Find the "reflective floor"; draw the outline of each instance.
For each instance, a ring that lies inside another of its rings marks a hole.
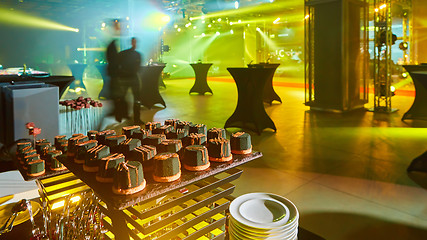
[[[424,239],[427,235],[427,189],[422,188],[407,175],[406,168],[413,159],[427,150],[427,121],[400,121],[401,117],[411,106],[413,97],[395,95],[392,100],[392,107],[400,110],[391,114],[385,114],[362,111],[340,114],[311,111],[304,104],[304,90],[301,86],[301,79],[297,80],[278,79],[275,89],[284,104],[265,105],[265,109],[276,125],[277,132],[266,130],[260,135],[252,133],[254,150],[262,152],[264,156],[244,166],[242,177],[236,181],[235,196],[251,192],[266,192],[275,193],[286,197],[296,204],[300,212],[300,226],[326,239]],[[205,124],[209,127],[223,127],[226,120],[234,111],[237,101],[237,90],[233,80],[225,78],[210,78],[209,83],[214,95],[196,96],[187,94],[195,81],[191,79],[165,80],[166,88],[160,90],[168,108],[156,107],[150,110],[141,108],[142,121],[163,121],[169,118],[175,118]],[[114,120],[106,118],[105,125]],[[231,133],[239,129],[228,129]],[[366,108],[373,107],[367,103]],[[116,123],[112,127],[120,127]]]
[[[408,176],[406,169],[412,160],[427,150],[427,121],[400,121],[401,117],[411,107],[413,96],[395,95],[392,100],[392,107],[399,109],[396,113],[385,114],[362,111],[341,114],[311,111],[304,104],[303,79],[274,79],[277,83],[275,89],[284,104],[265,105],[265,109],[276,125],[277,132],[266,130],[260,135],[251,132],[254,150],[262,152],[264,156],[243,166],[244,174],[236,182],[235,196],[251,192],[268,192],[278,194],[288,198],[298,206],[300,214],[300,226],[326,239],[425,239],[427,235],[427,189],[423,188]],[[208,128],[223,127],[226,120],[234,111],[237,101],[237,89],[231,78],[210,78],[208,82],[214,95],[201,96],[188,94],[194,83],[194,79],[165,80],[166,88],[161,88],[161,93],[168,107],[156,107],[152,109],[141,108],[142,121],[161,121],[172,118],[206,124]],[[85,94],[94,97],[98,96],[102,82],[98,79],[86,79],[85,83],[88,88]],[[129,123],[116,123],[112,117],[104,117],[102,128],[119,128]],[[111,103],[105,100],[104,114],[110,111]],[[369,109],[373,105],[372,100],[365,106]],[[240,129],[227,129],[233,132]],[[68,93],[66,97],[73,95]]]

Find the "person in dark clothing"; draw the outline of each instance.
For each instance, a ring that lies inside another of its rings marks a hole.
[[[119,73],[121,93],[119,99],[120,97],[120,104],[119,108],[124,111],[121,117],[128,118],[128,108],[125,99],[126,94],[130,87],[133,95],[133,118],[134,124],[142,124],[142,121],[140,119],[140,114],[141,98],[140,94],[141,88],[140,82],[138,74],[140,67],[142,58],[140,53],[135,50],[137,45],[137,39],[132,37],[131,42],[132,47],[126,50],[122,51],[118,54],[119,64]]]
[[[107,68],[107,72],[110,78],[109,84],[108,89],[109,87],[109,96],[107,96],[113,100],[113,109],[112,113],[115,117],[116,121],[121,122],[122,116],[126,114],[123,111],[120,107],[122,99],[120,98],[121,92],[120,93],[119,64],[119,54],[117,48],[116,41],[115,39],[110,42],[111,43],[107,46],[106,57],[108,64]],[[114,35],[120,36],[120,22],[116,18],[113,22],[113,27]]]

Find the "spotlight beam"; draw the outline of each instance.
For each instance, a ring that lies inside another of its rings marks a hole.
[[[11,25],[18,26],[34,28],[47,29],[65,31],[79,32],[79,29],[70,27],[50,20],[34,16],[29,15],[24,13],[2,9],[0,9],[0,22]]]

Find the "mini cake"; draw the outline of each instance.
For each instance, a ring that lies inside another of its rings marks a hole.
[[[147,137],[149,135],[151,135],[151,131],[146,129],[140,129],[139,131],[135,131],[131,136],[131,138],[135,138],[141,140],[141,141]]]
[[[108,146],[104,145],[98,145],[98,146],[91,148],[87,151],[87,155],[85,159],[85,162],[83,166],[83,170],[87,172],[98,172],[99,166],[101,159],[109,156],[110,154],[110,149]]]
[[[160,153],[153,158],[154,163],[154,167],[153,178],[156,182],[171,182],[176,180],[180,178],[181,174],[179,157],[177,153]]]
[[[137,147],[141,146],[141,140],[137,139],[130,138],[121,143],[120,148],[121,148],[121,152],[126,156],[129,156],[130,151],[131,151]]]
[[[51,144],[48,142],[39,142],[41,143],[36,143],[36,147],[35,147],[37,151],[37,153],[41,155],[43,154],[45,149],[51,147]]]
[[[31,147],[32,145],[32,143],[30,142],[18,142],[17,145],[16,152],[17,154],[27,147]]]
[[[142,164],[137,161],[130,161],[124,162],[119,163],[113,178],[113,185],[112,189],[113,193],[123,195],[128,195],[133,194],[142,190],[145,188],[146,184],[144,177]]]
[[[189,131],[190,135],[192,133],[202,134],[206,135],[207,133],[207,129],[206,125],[202,124],[193,124],[195,125],[190,125]]]
[[[75,136],[68,139],[67,154],[67,156],[72,157],[73,157],[76,155],[77,149],[77,144],[90,140],[89,139],[88,137],[83,135],[84,134],[80,134],[80,135]]]
[[[39,158],[40,159],[33,160],[29,162],[27,162],[27,176],[35,177],[43,175],[45,172],[45,161]]]
[[[163,141],[162,141],[159,146],[159,152],[166,152],[175,153],[182,149],[182,144],[181,140],[177,139],[167,139]]]
[[[187,129],[183,128],[181,129],[177,129],[173,130],[166,134],[167,139],[181,139],[187,136],[188,136],[189,132]]]
[[[161,126],[152,130],[152,133],[155,134],[165,134],[165,135],[174,129],[175,128],[171,125],[165,125]]]
[[[232,160],[232,158],[229,140],[222,138],[218,138],[220,139],[210,139],[207,144],[207,147],[209,155],[209,159],[210,161],[221,162],[226,162]]]
[[[26,169],[27,169],[27,163],[33,161],[33,160],[37,160],[40,159],[40,155],[36,153],[35,154],[32,150],[33,154],[25,156],[22,161],[23,163],[23,168]]]
[[[176,124],[176,128],[179,129],[185,129],[189,130],[190,129],[190,125],[192,125],[192,123],[187,121],[178,121]]]
[[[67,141],[66,139],[66,135],[58,135],[60,136],[55,136],[54,141],[54,145],[57,149],[59,147],[61,142],[66,141]]]
[[[154,134],[147,136],[147,138],[143,139],[142,142],[143,145],[153,145],[157,147],[162,141],[166,140],[166,136],[163,134]]]
[[[36,145],[40,143],[49,142],[47,139],[40,139],[35,142],[36,144]]]
[[[21,163],[24,164],[25,157],[30,156],[36,154],[37,154],[36,150],[31,147],[26,147],[28,148],[24,148],[21,153],[18,154],[18,158]]]
[[[147,122],[145,125],[145,129],[151,130],[152,132],[152,130],[157,128],[161,126],[161,123],[159,122],[153,121],[155,122]]]
[[[17,149],[16,153],[17,159],[21,161],[23,159],[22,155],[25,151],[26,152],[30,150],[33,150],[33,147],[31,146],[31,142],[29,146],[20,145],[22,146],[17,147]]]
[[[186,137],[182,139],[183,145],[184,147],[192,145],[200,145],[205,144],[206,140],[206,135],[202,134],[191,133]]]
[[[202,145],[192,145],[186,147],[184,153],[183,164],[184,168],[190,171],[202,171],[210,167],[210,163],[208,159],[208,151],[206,147]]]
[[[98,132],[96,135],[96,140],[100,143],[98,144],[107,145],[106,138],[108,136],[114,135],[117,133],[113,130],[106,130],[104,131]]]
[[[77,151],[76,155],[74,159],[74,162],[78,164],[82,164],[84,163],[86,158],[87,158],[88,150],[96,146],[97,146],[98,142],[97,140],[90,140],[85,142],[77,144]]]
[[[113,176],[115,172],[115,170],[119,164],[120,163],[125,161],[125,156],[122,154],[117,153],[101,159],[99,166],[98,172],[96,176],[96,180],[100,182],[104,182],[109,183],[113,182]]]
[[[68,141],[66,140],[59,140],[59,146],[56,146],[57,151],[58,150],[60,150],[65,154],[66,154],[68,149]]]
[[[132,151],[131,150],[130,158],[134,161],[138,161],[142,163],[143,165],[144,170],[151,170],[153,166],[152,161],[153,163],[153,158],[157,153],[156,147],[149,145],[144,145],[136,148]]]
[[[132,126],[127,126],[122,128],[122,134],[126,136],[128,138],[132,138],[132,135],[136,132],[140,132],[141,129],[139,125],[136,125]]]
[[[248,133],[242,132],[235,132],[237,133],[233,133],[230,138],[231,152],[234,154],[248,154],[252,152],[251,137]]]
[[[49,164],[51,170],[55,171],[59,171],[67,169],[66,168],[59,160],[58,162],[58,158],[61,154],[62,156],[62,151],[58,150],[52,150],[54,151],[49,151],[46,153],[47,159],[46,159]]]
[[[89,130],[87,133],[88,138],[91,140],[96,140],[96,136],[98,132],[99,131],[93,130]]]
[[[164,124],[166,125],[170,125],[174,127],[175,130],[177,126],[177,121],[178,123],[179,119],[168,119],[166,120],[165,120]]]
[[[111,135],[106,137],[106,145],[110,147],[111,152],[115,153],[119,153],[120,151],[120,144],[126,140],[126,136],[124,135]]]
[[[209,129],[207,133],[207,137],[208,141],[209,139],[220,138],[226,138],[226,133],[225,129],[221,128],[214,128],[216,127]]]

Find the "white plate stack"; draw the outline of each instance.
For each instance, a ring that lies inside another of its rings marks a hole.
[[[299,214],[295,205],[287,199],[281,196],[269,193],[250,193],[238,197],[231,202],[230,207],[229,236],[229,240],[254,240],[269,239],[292,240],[297,240]]]

